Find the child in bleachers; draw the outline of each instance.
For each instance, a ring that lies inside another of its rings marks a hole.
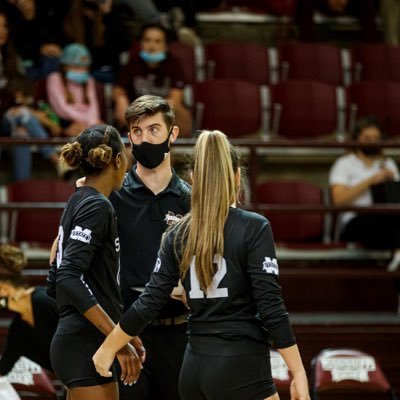
[[[8,91],[14,99],[14,103],[6,112],[3,119],[3,129],[12,136],[18,138],[35,138],[44,139],[50,136],[44,127],[48,128],[52,136],[58,136],[60,133],[60,127],[47,116],[45,112],[36,109],[33,103],[33,83],[24,76],[17,76],[10,80],[8,84]],[[22,180],[29,179],[31,174],[31,168],[32,154],[30,146],[23,146],[17,145],[12,148],[14,175],[15,180]],[[51,146],[40,146],[39,151],[42,156],[47,159],[57,168],[59,168],[57,151]]]
[[[89,71],[91,63],[91,55],[86,47],[78,43],[74,43],[66,46],[63,50],[60,61],[62,65],[60,71],[52,73],[47,77],[46,86],[48,98],[50,105],[59,117],[66,136],[75,136],[89,126],[101,123],[99,107],[96,91],[96,86],[94,78],[90,75]]]

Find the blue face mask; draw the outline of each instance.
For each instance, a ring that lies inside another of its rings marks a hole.
[[[66,78],[69,80],[78,84],[83,84],[88,82],[90,76],[88,72],[84,71],[67,71],[66,74]]]
[[[150,63],[158,63],[164,61],[166,58],[167,57],[166,52],[161,52],[151,53],[144,51],[140,51],[139,55],[143,61]]]

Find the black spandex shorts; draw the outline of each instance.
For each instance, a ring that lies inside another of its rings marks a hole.
[[[105,339],[104,335],[94,327],[89,326],[74,334],[61,334],[57,331],[54,336],[51,345],[50,351],[51,363],[56,374],[63,384],[69,388],[93,386],[106,384],[117,380],[116,372],[114,366],[111,370],[113,374],[111,378],[106,378],[99,375],[95,369],[92,359],[94,354]]]
[[[179,385],[180,393],[182,400],[262,400],[276,393],[276,391],[271,372],[269,349],[267,345],[248,339],[232,340],[226,340],[216,337],[196,337],[192,336],[187,346],[181,371]]]

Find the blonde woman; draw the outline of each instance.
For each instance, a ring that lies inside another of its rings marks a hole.
[[[270,339],[284,358],[293,376],[291,389],[292,400],[310,400],[306,375],[292,331],[278,281],[278,267],[271,228],[268,221],[260,215],[236,208],[240,177],[239,158],[224,134],[218,131],[205,131],[200,135],[195,148],[193,175],[192,210],[165,235],[152,276],[144,292],[126,313],[93,357],[96,369],[103,376],[111,376],[109,368],[117,351],[156,317],[180,279],[183,284],[191,314],[189,320],[189,339],[180,376],[180,392],[182,400],[241,400],[245,399],[262,400],[275,400],[279,398],[272,378],[268,344]]]

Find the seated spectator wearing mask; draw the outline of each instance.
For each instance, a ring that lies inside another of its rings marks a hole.
[[[94,78],[89,74],[91,63],[91,55],[86,47],[77,43],[67,45],[63,50],[60,61],[61,63],[61,70],[49,75],[46,81],[47,92],[49,102],[55,113],[60,117],[65,136],[75,136],[85,129],[93,125],[102,123],[100,116],[99,106],[96,91],[96,86]]]
[[[120,73],[115,86],[113,95],[115,103],[114,115],[117,123],[121,125],[125,126],[125,112],[129,104],[137,98],[143,95],[150,95],[159,96],[167,99],[175,111],[177,125],[181,126],[180,127],[181,136],[191,136],[192,124],[192,118],[189,110],[183,103],[183,89],[185,85],[183,78],[182,67],[177,59],[172,56],[168,51],[168,32],[162,25],[156,24],[150,24],[143,27],[141,33],[139,51],[132,54],[128,64],[121,69]]]
[[[352,139],[360,144],[353,151],[337,159],[331,168],[329,182],[333,204],[339,206],[369,206],[373,204],[370,186],[392,180],[399,180],[399,171],[395,162],[392,158],[384,156],[382,149],[378,146],[371,146],[371,144],[379,142],[383,139],[382,129],[376,120],[372,118],[363,118],[358,121],[353,132]],[[344,240],[362,243],[366,248],[385,249],[390,249],[394,251],[393,258],[388,266],[388,271],[396,271],[400,265],[400,221],[398,216],[377,214],[357,214],[353,212],[346,212],[339,216],[340,223],[342,228],[341,235]]]

